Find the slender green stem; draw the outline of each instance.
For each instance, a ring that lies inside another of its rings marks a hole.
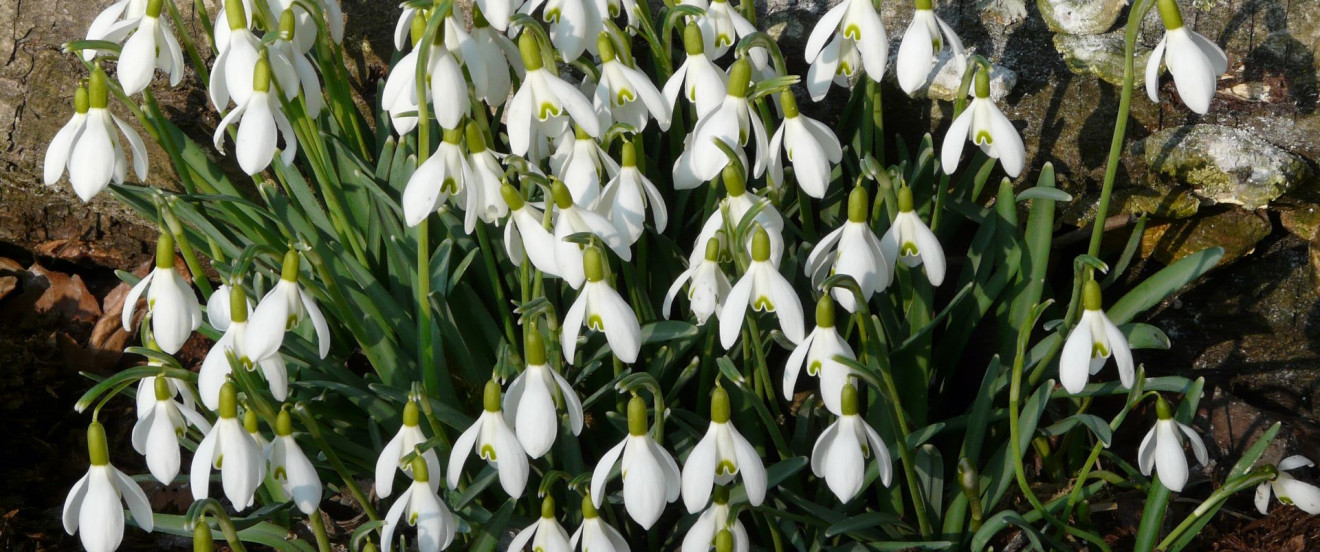
[[[434,367],[432,336],[433,315],[430,303],[430,237],[428,216],[417,225],[417,274],[416,293],[418,325],[418,366],[428,395],[436,398],[441,384],[438,367]],[[419,167],[430,156],[430,118],[428,113],[427,86],[429,79],[427,74],[428,60],[432,42],[442,22],[444,10],[443,6],[433,12],[420,41],[414,46],[417,50],[416,81],[418,147],[416,160]]]
[[[309,516],[309,521],[317,542],[317,546],[318,552],[331,552],[332,548],[330,542],[322,516],[322,512],[318,509]]]
[[[1179,539],[1184,532],[1213,509],[1232,495],[1271,480],[1277,477],[1277,470],[1272,466],[1264,466],[1255,470],[1236,482],[1224,485],[1214,492],[1163,539],[1155,549],[1162,552]]]
[[[203,504],[201,510],[201,516],[198,520],[198,523],[205,523],[205,515],[208,514],[214,519],[218,528],[233,551],[234,552],[246,552],[246,548],[243,544],[236,527],[229,516],[215,499],[208,499]]]
[[[508,306],[508,301],[503,282],[493,251],[485,224],[478,224],[476,230],[479,246],[491,284],[499,305]],[[507,308],[500,308],[499,311],[502,317],[505,334],[510,344],[514,346],[518,345],[517,334],[511,314]]]
[[[304,404],[298,403],[294,408],[294,412],[303,420],[303,424],[326,456],[335,471],[343,480],[350,493],[359,504],[370,520],[375,521],[381,519],[354,479],[352,474],[347,468],[322,433],[318,422]]]

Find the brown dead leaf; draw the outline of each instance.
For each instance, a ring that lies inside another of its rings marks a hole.
[[[13,276],[0,276],[0,300],[2,300],[12,292],[17,287],[18,281],[17,277]]]
[[[24,270],[23,266],[18,262],[8,258],[0,257],[0,272],[23,272]]]
[[[66,274],[49,270],[36,263],[28,269],[36,286],[41,286],[40,280],[45,280],[44,290],[33,306],[33,310],[36,314],[55,313],[66,321],[77,322],[94,323],[102,314],[99,302],[87,288],[79,275],[70,276]]]
[[[115,253],[102,248],[95,242],[76,239],[59,239],[40,244],[34,250],[35,254],[74,262],[86,260],[105,266],[114,266],[118,264],[119,258]]]

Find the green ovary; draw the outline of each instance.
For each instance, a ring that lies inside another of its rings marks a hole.
[[[293,329],[296,327],[298,320],[298,316],[292,314],[287,317],[286,322],[286,326],[285,330],[288,331]]]

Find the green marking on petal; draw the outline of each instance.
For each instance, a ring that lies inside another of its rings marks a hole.
[[[993,139],[989,132],[985,130],[978,130],[973,138],[973,142],[978,145],[985,145],[993,143]]]
[[[408,523],[415,526],[419,516],[419,513],[415,512],[414,512],[409,515],[409,519]]]
[[[1093,343],[1092,354],[1092,358],[1105,358],[1109,356],[1109,352],[1105,346],[1101,343]]]
[[[753,305],[754,310],[758,311],[771,312],[775,312],[775,307],[771,300],[767,297],[757,297]]]
[[[817,376],[819,375],[822,364],[819,360],[813,361],[808,364],[807,369],[808,374],[812,376]]]
[[[718,464],[715,471],[717,475],[731,475],[737,473],[737,468],[730,460],[721,460]]]
[[[859,26],[855,24],[848,24],[843,30],[844,37],[856,41],[860,41],[862,36],[862,32]]]
[[[486,444],[481,446],[479,454],[479,457],[492,462],[497,461],[497,455],[493,447],[493,446]]]
[[[904,242],[901,248],[900,255],[903,256],[914,256],[919,255],[919,249],[917,245],[913,242]]]
[[[277,480],[288,480],[288,475],[286,469],[282,466],[278,467],[274,470],[273,478]]]
[[[716,45],[719,46],[733,46],[733,41],[732,37],[726,34],[717,34]]]
[[[549,102],[543,102],[538,111],[538,116],[540,121],[545,121],[552,117],[557,116],[561,114],[561,109]]]
[[[223,465],[224,455],[220,454],[216,459],[214,463],[214,469],[221,469]]]
[[[599,315],[594,314],[588,318],[588,327],[593,330],[604,331],[605,327],[603,320]]]
[[[854,74],[854,69],[849,62],[840,62],[836,71],[836,75],[842,75],[850,77]]]
[[[940,36],[936,36],[932,38],[932,47],[935,52],[940,52],[943,48],[943,42]]]
[[[298,321],[297,316],[292,314],[287,317],[285,330],[289,331],[295,328]]]
[[[626,103],[635,101],[637,98],[634,92],[628,89],[622,89],[617,93],[616,100],[616,106],[621,106]]]
[[[441,191],[445,193],[453,194],[458,193],[458,186],[456,180],[452,178],[446,178],[441,185]]]
[[[561,9],[556,8],[545,12],[543,20],[547,22],[559,23],[561,18]]]

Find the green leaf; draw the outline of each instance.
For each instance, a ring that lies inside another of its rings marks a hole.
[[[1218,247],[1212,247],[1187,256],[1166,267],[1135,287],[1106,311],[1107,316],[1116,324],[1128,323],[1138,314],[1145,312],[1188,284],[1213,269],[1222,257],[1225,250]]]
[[[1066,192],[1053,187],[1047,187],[1037,186],[1023,191],[1017,194],[1017,201],[1020,202],[1028,200],[1046,200],[1056,202],[1071,202],[1072,196]]]
[[[641,340],[643,345],[666,342],[672,340],[688,338],[698,335],[699,331],[698,327],[690,323],[682,321],[660,321],[645,324],[641,330]]]
[[[896,516],[887,512],[871,511],[856,515],[851,515],[838,522],[831,525],[825,530],[825,536],[828,538],[851,533],[864,529],[871,529],[881,525],[898,525],[902,520]]]
[[[1119,326],[1120,331],[1126,336],[1131,349],[1150,349],[1167,350],[1172,346],[1169,337],[1159,328],[1148,324],[1140,323],[1130,323]]]
[[[1109,424],[1102,419],[1095,415],[1078,413],[1066,418],[1041,430],[1042,434],[1046,436],[1058,436],[1063,435],[1079,424],[1089,429],[1105,447],[1109,447],[1112,442],[1112,432]]]

